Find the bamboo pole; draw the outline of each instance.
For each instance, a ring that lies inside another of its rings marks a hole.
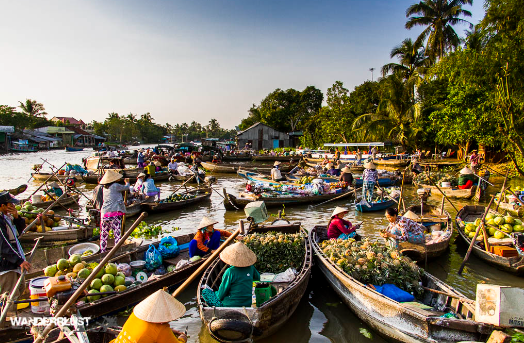
[[[400,212],[400,204],[403,203],[404,203],[403,198],[403,190],[405,175],[405,171],[404,169],[402,176],[402,181],[401,186],[400,197],[397,212]]]
[[[65,191],[61,196],[52,203],[48,208],[43,211],[40,215],[43,216],[50,210],[54,207],[54,205],[64,197],[66,196],[66,195]],[[28,231],[37,224],[40,220],[41,219],[37,216],[34,221],[27,226],[20,235],[21,236]]]
[[[91,282],[96,276],[97,274],[118,250],[129,236],[145,217],[147,217],[147,213],[143,212],[137,219],[129,229],[122,237],[119,242],[115,245],[103,259],[99,264],[91,273],[88,277],[80,286],[58,312],[55,316],[57,318],[64,316],[67,312],[69,308],[84,291],[85,289]],[[51,323],[47,325],[43,332],[36,337],[34,343],[39,343],[43,342],[51,330],[54,328],[55,324]]]
[[[28,197],[30,198],[38,191],[52,178],[57,174],[54,171],[51,176],[49,176],[35,191]],[[60,169],[68,163],[66,162],[58,169]]]
[[[507,181],[509,170],[506,170],[506,173],[503,184],[501,189],[499,198],[495,210],[498,211],[499,206],[503,196],[504,196],[505,192],[505,186]]]
[[[494,198],[493,194],[489,203],[484,213],[480,224],[476,231],[474,236],[471,240],[471,242],[466,255],[458,271],[458,275],[461,275],[466,262],[468,260],[474,245],[475,245],[477,237],[481,227],[482,227],[486,224],[484,224],[485,218],[493,202]]]

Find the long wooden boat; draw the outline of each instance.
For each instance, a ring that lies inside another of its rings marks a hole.
[[[473,247],[473,253],[480,259],[500,269],[520,276],[524,275],[524,257],[521,256],[507,257],[500,256],[489,252],[482,248],[478,242]],[[478,218],[482,218],[482,216],[485,211],[485,207],[481,206],[475,206],[467,205],[460,209],[456,216],[457,230],[461,238],[469,245],[471,240],[464,230],[466,222],[473,222]],[[490,209],[490,213],[497,215],[496,211]]]
[[[121,183],[123,183],[125,178],[136,179],[139,173],[144,171],[142,169],[120,170],[114,169],[125,176],[121,179]],[[90,184],[98,184],[99,179],[103,176],[103,174],[93,173],[95,174],[90,174],[82,176],[83,181]],[[160,172],[156,172],[154,176],[152,177],[154,181],[159,182],[164,182],[169,180],[170,174],[165,171]]]
[[[220,164],[208,162],[201,162],[201,164],[207,171],[221,173],[236,173],[237,171],[240,167],[240,165],[236,165]]]
[[[429,241],[424,246],[403,242],[399,242],[399,249],[403,254],[409,256],[412,260],[421,261],[427,257],[427,259],[433,259],[443,254],[448,248],[453,232],[453,222],[450,215],[447,211],[440,212],[440,210],[435,206],[424,203],[422,207],[422,214],[420,205],[414,205],[407,208],[407,211],[410,211],[416,214],[419,218],[413,220],[425,226],[428,231],[435,232],[439,232],[442,238]]]
[[[382,167],[399,168],[408,166],[410,164],[410,160],[408,159],[376,159],[372,162],[378,166],[376,167]]]
[[[477,186],[473,186],[469,189],[462,189],[450,187],[439,187],[441,191],[449,198],[460,199],[471,199],[475,194]],[[419,187],[424,188],[431,188],[431,194],[437,196],[442,197],[442,193],[441,194],[437,187],[429,185],[421,184],[413,180],[413,184]]]
[[[332,193],[320,195],[309,195],[293,197],[278,197],[274,196],[268,197],[263,196],[243,197],[236,197],[223,190],[224,194],[224,198],[223,203],[226,210],[233,210],[242,209],[249,203],[256,201],[264,201],[267,207],[295,206],[303,205],[307,204],[318,203],[338,197],[343,198],[355,193],[352,187],[344,190],[340,193]]]
[[[66,146],[65,149],[66,152],[73,152],[82,151],[85,149],[82,147],[72,147]]]
[[[292,160],[298,160],[300,156],[281,156],[261,155],[257,155],[252,157],[253,162],[254,161],[270,161],[272,162],[277,161],[284,162],[288,162]]]
[[[360,319],[382,335],[397,342],[422,342],[435,343],[465,341],[486,341],[493,329],[491,325],[484,324],[474,321],[474,302],[450,286],[425,271],[422,280],[424,286],[450,295],[446,295],[425,291],[421,302],[432,307],[432,310],[424,310],[412,303],[399,303],[377,292],[346,273],[322,252],[319,243],[327,238],[326,227],[314,227],[310,232],[312,246],[317,260],[317,264],[329,283],[342,300]],[[462,319],[446,318],[441,316],[447,312],[452,312]]]
[[[51,173],[41,172],[37,172],[39,173],[33,173],[31,174],[34,180],[36,181],[43,182],[47,180],[50,181],[60,181],[64,182],[68,179],[74,178],[76,182],[82,182],[83,180],[81,175],[59,175]]]
[[[250,161],[252,160],[252,156],[250,155],[241,155],[237,156],[233,155],[225,155],[222,157],[222,161],[230,162],[241,161]]]
[[[196,195],[191,199],[184,200],[172,202],[151,202],[149,203],[145,202],[141,204],[143,209],[149,213],[160,213],[167,212],[180,209],[185,207],[199,203],[205,200],[207,200],[211,197],[212,191],[210,188],[201,188],[190,191],[184,194]]]
[[[524,206],[515,204],[509,204],[511,203],[501,201],[498,205],[498,212],[502,214],[508,213],[513,216],[520,217],[524,217]]]
[[[80,227],[78,228],[74,228],[62,230],[43,232],[42,233],[29,231],[23,235],[18,238],[22,242],[32,242],[39,237],[43,237],[42,241],[45,242],[77,241],[81,241],[89,239],[93,236],[93,227]]]
[[[68,195],[59,200],[52,208],[54,208],[71,205],[78,204],[78,200],[80,196],[79,194],[68,194]],[[51,201],[47,201],[32,203],[33,206],[40,208],[46,208],[53,204],[54,200],[49,200]],[[23,202],[30,201],[29,197],[28,199],[20,200]]]
[[[306,251],[303,264],[297,275],[293,281],[289,283],[279,283],[279,288],[283,287],[282,291],[262,304],[258,307],[239,308],[231,307],[212,307],[205,303],[201,293],[202,286],[206,285],[214,290],[218,290],[223,272],[229,267],[219,259],[209,266],[201,278],[197,291],[197,300],[201,319],[209,329],[213,337],[215,333],[231,333],[231,337],[236,337],[247,334],[241,330],[234,331],[236,326],[233,320],[221,319],[227,317],[231,318],[231,313],[238,313],[248,317],[254,331],[259,332],[255,339],[260,339],[271,335],[284,325],[287,320],[292,316],[306,290],[311,273],[312,263],[312,255],[311,244],[308,237],[305,241]],[[300,228],[300,223],[293,226],[284,226],[280,228],[276,225],[267,227],[262,229],[255,229],[250,232],[263,232],[272,231],[286,233],[296,233],[300,231],[305,232],[305,230]],[[232,325],[221,326],[220,320],[228,322]]]
[[[362,212],[372,212],[384,210],[388,208],[393,206],[398,203],[398,198],[394,199],[396,200],[388,199],[384,198],[384,200],[380,202],[373,202],[369,203],[370,207],[363,203],[361,202],[360,202],[355,205],[357,211]]]
[[[25,184],[23,184],[13,189],[7,189],[4,191],[8,191],[11,195],[16,196],[26,191],[27,189],[27,185]]]

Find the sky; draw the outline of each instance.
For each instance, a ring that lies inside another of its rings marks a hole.
[[[372,78],[369,68],[376,68],[373,75],[376,80],[382,66],[393,61],[389,58],[390,50],[408,37],[416,38],[421,29],[405,30],[405,10],[416,1],[410,0],[299,0],[288,1],[228,0],[205,1],[151,0],[61,0],[0,0],[0,8],[3,14],[0,24],[0,105],[14,106],[28,98],[43,103],[49,116],[68,116],[88,122],[104,120],[111,111],[122,115],[150,113],[158,124],[178,124],[195,121],[205,124],[215,117],[224,128],[231,129],[247,116],[250,107],[278,88],[302,90],[312,84],[325,94],[335,81],[342,81],[349,90]],[[464,6],[474,14],[469,22],[476,23],[484,16],[483,2],[475,0],[473,6]],[[466,26],[457,26],[456,31],[462,36]]]

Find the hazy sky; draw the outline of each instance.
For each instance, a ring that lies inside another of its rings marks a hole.
[[[253,103],[258,104],[268,94],[277,88],[302,90],[311,84],[324,92],[338,79],[350,90],[371,77],[370,67],[375,67],[375,79],[382,65],[390,62],[389,55],[392,48],[408,37],[416,37],[420,30],[405,30],[405,10],[414,0],[357,0],[335,1],[328,0],[272,1],[240,0],[200,1],[150,0],[146,1],[42,0],[0,0],[2,16],[0,23],[0,103],[14,106],[27,98],[42,102],[50,116],[70,116],[86,121],[103,120],[109,112],[142,114],[149,111],[159,124],[197,121],[205,125],[212,118],[217,118],[223,127],[232,128],[239,123]],[[472,22],[477,23],[484,15],[483,2],[475,0],[473,7],[466,6],[473,14]],[[461,35],[466,27],[455,28]]]

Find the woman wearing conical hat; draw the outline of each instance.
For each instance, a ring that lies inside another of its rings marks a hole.
[[[328,224],[328,228],[327,233],[329,239],[343,239],[354,238],[356,235],[356,229],[358,229],[359,225],[354,225],[349,221],[342,218],[350,211],[346,208],[340,207],[336,207],[332,214],[331,218]]]
[[[230,266],[224,273],[219,289],[216,293],[217,297],[221,301],[223,306],[228,307],[251,307],[252,303],[252,293],[253,281],[260,281],[260,275],[254,266],[257,259],[256,255],[245,245],[241,241],[229,246],[222,251],[219,258]]]
[[[460,170],[460,174],[458,180],[458,187],[461,189],[469,189],[473,186],[475,181],[477,181],[477,179],[474,173],[470,168],[466,167],[464,167],[464,168]]]
[[[124,215],[126,211],[122,193],[126,191],[131,191],[129,179],[125,179],[125,186],[118,183],[123,177],[123,175],[114,170],[108,169],[98,184],[103,185],[103,203],[101,209],[100,245],[101,252],[105,252],[107,248],[107,240],[109,235],[109,231],[112,230],[115,238],[115,245],[120,240],[123,215]]]
[[[339,180],[340,182],[344,182],[348,187],[352,185],[354,180],[353,176],[349,167],[345,166],[345,167],[341,169],[341,174]]]
[[[202,219],[197,229],[197,232],[192,240],[189,245],[189,257],[199,256],[203,256],[209,253],[211,253],[219,247],[221,237],[227,237],[232,236],[230,232],[223,230],[215,229],[214,226],[217,222],[205,216]]]
[[[181,317],[186,311],[185,306],[180,302],[163,290],[159,290],[149,296],[134,307],[133,312],[126,322],[117,338],[109,343],[183,343],[187,341],[187,337],[185,334],[170,328],[169,322],[173,321]],[[174,335],[178,335],[178,338]]]

